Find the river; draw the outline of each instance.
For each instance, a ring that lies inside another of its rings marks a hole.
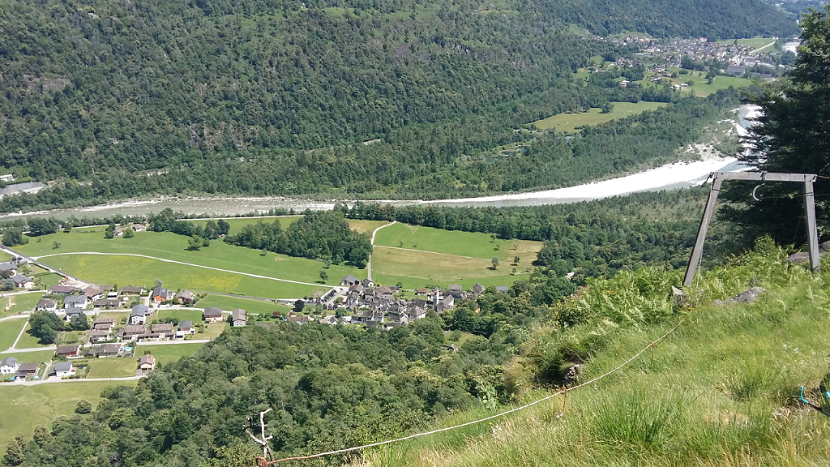
[[[711,172],[743,170],[745,166],[732,157],[725,157],[682,163],[673,163],[642,172],[612,179],[559,189],[471,198],[429,201],[413,200],[376,201],[396,205],[429,204],[444,206],[485,207],[531,206],[570,203],[616,196],[645,191],[659,191],[699,185],[705,181]],[[319,210],[329,210],[337,201],[352,204],[352,200],[315,200],[279,197],[159,197],[151,199],[123,201],[94,206],[19,214],[0,215],[0,221],[30,216],[50,216],[60,219],[74,217],[104,217],[112,215],[143,215],[169,208],[175,211],[196,215],[231,216],[265,212],[275,208],[293,209],[298,212],[306,209]],[[752,107],[744,105],[738,110],[739,132],[743,133],[755,111]]]

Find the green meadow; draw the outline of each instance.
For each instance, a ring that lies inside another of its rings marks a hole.
[[[298,216],[268,216],[252,218],[223,218],[229,225],[229,235],[234,235],[240,232],[244,225],[260,223],[272,223],[276,220],[279,220],[280,226],[284,229],[303,216],[296,215]],[[187,221],[203,227],[207,224],[208,220],[209,219],[195,219]],[[219,221],[217,217],[214,221]]]
[[[149,352],[155,356],[157,363],[165,364],[177,361],[183,357],[189,357],[193,355],[205,345],[201,343],[186,344],[152,345],[143,343],[137,345],[135,354],[137,358]]]
[[[33,310],[38,301],[42,298],[42,292],[31,292],[33,293],[18,294],[3,296],[5,297],[0,296],[0,318],[16,314],[20,312],[29,311]]]
[[[134,387],[138,381],[125,381],[123,382],[79,382],[52,384],[44,384],[32,386],[18,386],[11,384],[0,385],[0,398],[3,402],[3,410],[0,410],[0,446],[6,446],[9,439],[18,434],[22,434],[29,439],[32,435],[35,426],[41,424],[48,427],[57,416],[72,416],[77,403],[81,400],[87,400],[95,407],[101,400],[100,393],[107,387],[125,386]]]
[[[92,233],[72,232],[47,235],[20,248],[24,253],[33,256],[55,255],[42,258],[45,263],[97,283],[125,285],[132,284],[152,284],[156,278],[162,279],[166,286],[224,293],[233,293],[272,298],[290,298],[311,295],[318,290],[325,290],[324,284],[317,286],[287,283],[171,263],[160,262],[147,258],[103,256],[63,255],[70,252],[92,252],[137,254],[246,273],[311,283],[320,282],[319,273],[323,268],[323,262],[268,253],[262,255],[260,251],[229,245],[221,241],[213,241],[210,246],[196,251],[187,250],[187,238],[170,233],[139,232],[132,238],[104,239],[100,232]],[[363,275],[359,269],[343,265],[330,265],[328,285],[336,285],[345,274]],[[55,241],[60,242],[60,248],[52,249]]]
[[[134,376],[137,368],[137,359],[126,357],[121,358],[99,358],[91,360],[89,364],[89,371],[86,377],[91,379],[94,378],[110,378],[129,377]]]
[[[592,108],[588,112],[580,113],[565,113],[556,115],[530,123],[541,130],[554,129],[558,132],[578,132],[580,127],[587,126],[593,126],[613,120],[622,118],[641,113],[645,111],[654,110],[667,104],[662,103],[648,102],[631,103],[629,102],[614,102],[612,112],[603,114],[599,108]]]
[[[15,340],[23,327],[29,320],[21,318],[17,319],[8,319],[0,322],[0,351],[6,350],[14,344]]]
[[[542,246],[541,242],[495,239],[489,234],[458,231],[452,231],[420,226],[397,223],[379,230],[376,236],[375,245],[462,256],[484,259],[489,261],[494,257],[499,257],[502,262],[517,256],[527,255],[527,262],[532,261]]]
[[[216,295],[211,294],[196,304],[201,308],[214,307],[218,307],[224,310],[229,311],[238,308],[245,309],[247,313],[253,313],[263,315],[271,316],[274,311],[288,312],[291,308],[283,305],[257,300]]]
[[[43,347],[48,347],[48,345],[40,344],[39,342],[39,338],[34,336],[30,333],[31,329],[27,321],[26,330],[21,336],[16,346],[17,349],[25,349]]]
[[[738,45],[743,46],[748,46],[754,49],[762,48],[775,43],[775,39],[769,38],[757,37],[752,38],[744,39],[737,39]],[[724,40],[717,41],[718,43],[731,45],[735,43],[736,39],[728,39]]]
[[[154,312],[154,313],[150,318],[150,322],[156,321],[162,323],[165,319],[174,318],[180,321],[190,320],[195,324],[202,320],[202,310],[184,309],[171,309],[167,310],[161,309]]]

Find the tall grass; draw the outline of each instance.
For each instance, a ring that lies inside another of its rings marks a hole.
[[[761,245],[755,252],[733,259],[729,266],[703,274],[699,287],[685,291],[698,302],[696,307],[675,305],[664,287],[680,277],[678,272],[649,269],[624,273],[610,280],[593,282],[569,307],[580,307],[587,321],[574,326],[555,323],[536,332],[535,343],[525,359],[545,359],[552,370],[577,353],[584,360],[583,381],[608,371],[668,330],[682,314],[687,321],[655,348],[653,368],[647,352],[628,366],[591,386],[569,393],[565,409],[560,397],[495,422],[480,433],[467,433],[449,443],[422,437],[416,445],[390,445],[382,451],[367,451],[359,465],[443,466],[662,465],[827,465],[830,461],[830,420],[797,400],[802,384],[816,403],[821,400],[818,385],[825,376],[830,345],[825,332],[830,326],[827,272],[813,277],[804,267],[788,267],[781,262],[783,251]],[[757,303],[714,306],[709,301],[730,296],[758,284],[769,290]],[[545,395],[543,390],[527,390],[520,396],[524,402]]]

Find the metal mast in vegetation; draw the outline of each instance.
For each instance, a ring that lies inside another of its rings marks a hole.
[[[804,184],[804,192],[810,263],[812,272],[818,271],[820,266],[818,243],[818,236],[816,224],[815,201],[813,186],[817,179],[817,174],[776,173],[758,172],[714,172],[712,178],[712,184],[703,215],[694,247],[687,268],[684,278],[683,285],[688,286],[692,285],[696,269],[701,260],[703,247],[709,224],[712,217],[723,180],[734,180],[770,182],[795,182]]]

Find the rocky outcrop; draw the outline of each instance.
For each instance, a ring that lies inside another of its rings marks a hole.
[[[733,303],[751,303],[756,301],[761,297],[759,296],[767,291],[761,287],[754,287],[750,289],[725,300],[714,300],[712,303],[715,305],[723,305]]]

